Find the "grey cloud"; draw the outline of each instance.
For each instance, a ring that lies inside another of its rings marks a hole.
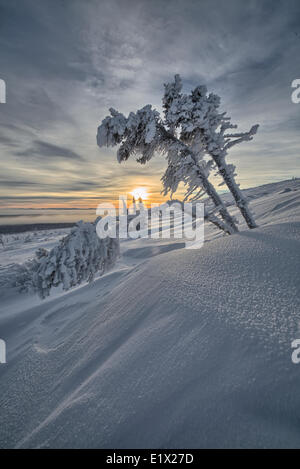
[[[6,180],[0,180],[0,188],[1,186],[14,187],[19,187],[33,185],[37,185],[38,183],[36,182],[16,180],[4,179]]]
[[[11,147],[16,147],[18,146],[12,138],[6,136],[0,135],[0,144]]]
[[[103,192],[103,190],[112,189],[112,184],[110,180],[108,181],[102,180],[98,182],[90,181],[79,181],[81,180],[74,181],[66,179],[66,182],[46,182],[43,180],[39,181],[25,180],[26,179],[20,180],[12,179],[8,178],[0,180],[0,188],[12,188],[10,189],[25,188],[30,186],[34,186],[34,190],[42,192],[44,191],[56,193],[57,192],[78,192],[82,191],[87,192],[99,190]]]
[[[26,150],[21,151],[16,153],[16,156],[24,157],[45,158],[43,157],[58,158],[63,158],[79,160],[83,159],[79,154],[69,149],[43,141],[35,140],[32,147]]]
[[[8,200],[14,201],[19,202],[17,201],[25,202],[32,201],[47,200],[62,201],[62,202],[66,201],[91,200],[107,200],[107,196],[87,196],[83,198],[84,197],[78,196],[56,196],[52,195],[46,196],[41,195],[19,196],[10,196],[6,195],[8,196],[0,196],[0,201],[3,200],[3,201]]]

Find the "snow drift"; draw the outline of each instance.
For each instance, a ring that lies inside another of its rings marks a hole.
[[[269,188],[264,196],[253,189],[251,206],[262,226],[257,229],[209,241],[198,251],[190,251],[171,244],[169,253],[164,242],[160,254],[158,243],[155,257],[141,258],[148,241],[127,241],[123,264],[93,283],[53,297],[25,310],[1,315],[0,323],[1,337],[7,341],[8,364],[0,367],[0,447],[84,447],[120,448],[133,447],[171,448],[232,447],[299,447],[300,368],[291,361],[291,341],[300,337],[299,278],[300,219],[295,207],[296,192],[280,194],[282,187],[278,187],[274,195]]]

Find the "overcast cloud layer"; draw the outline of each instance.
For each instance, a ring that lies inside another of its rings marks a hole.
[[[259,133],[252,142],[237,146],[228,159],[237,165],[238,178],[242,188],[299,176],[299,150],[300,106],[291,102],[291,82],[300,76],[300,0],[271,1],[199,0],[112,0],[106,1],[0,0],[0,77],[7,82],[7,104],[0,104],[0,197],[4,207],[31,206],[94,206],[96,198],[109,200],[138,186],[147,186],[154,199],[159,196],[161,175],[165,164],[163,158],[159,156],[146,166],[138,166],[134,161],[121,165],[117,164],[114,150],[98,149],[95,138],[97,127],[111,106],[125,113],[151,103],[160,110],[164,82],[170,81],[175,73],[181,73],[187,91],[198,84],[204,84],[222,97],[223,107],[243,131],[256,123],[260,124]]]

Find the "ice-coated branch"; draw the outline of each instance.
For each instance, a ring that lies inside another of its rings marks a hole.
[[[97,137],[97,143],[99,147],[120,145],[117,154],[118,162],[126,161],[132,155],[137,155],[139,163],[145,163],[151,159],[157,146],[156,135],[156,129],[159,118],[159,113],[152,109],[151,105],[148,105],[134,113],[132,111],[127,118],[122,114],[110,108],[111,116],[106,117],[98,128]]]
[[[224,147],[225,150],[227,150],[233,146],[239,143],[252,140],[254,135],[258,132],[259,125],[255,125],[253,126],[252,126],[249,132],[231,134],[227,134],[223,136],[227,139],[230,139],[235,138],[235,140],[230,140]]]

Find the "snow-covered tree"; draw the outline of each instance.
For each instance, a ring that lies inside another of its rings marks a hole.
[[[63,289],[67,290],[85,281],[90,282],[93,280],[96,273],[102,274],[111,268],[114,264],[119,255],[119,242],[118,238],[110,238],[100,239],[97,234],[96,229],[97,220],[93,223],[84,223],[80,221],[72,229],[69,235],[60,240],[59,244],[49,251],[40,248],[36,253],[36,257],[29,264],[25,266],[16,283],[21,288],[28,290],[34,290],[43,298],[49,295],[51,288],[62,285]]]
[[[210,164],[201,159],[199,155],[194,154],[191,148],[166,129],[157,111],[153,110],[150,104],[134,113],[130,113],[128,118],[114,110],[110,109],[111,116],[107,116],[98,128],[97,142],[100,147],[105,146],[120,145],[117,154],[118,162],[126,161],[131,155],[135,156],[138,162],[144,164],[152,158],[155,152],[160,152],[166,155],[168,162],[168,167],[162,179],[165,195],[169,192],[173,194],[177,189],[180,182],[188,186],[187,195],[196,189],[210,196],[215,206],[219,208],[220,214],[224,221],[225,232],[234,233],[237,229],[234,219],[230,215],[217,192],[208,179]]]
[[[205,194],[209,196],[215,207],[212,214],[206,218],[228,233],[233,233],[237,231],[236,222],[227,209],[208,177],[212,169],[216,168],[232,192],[236,202],[247,222],[249,227],[253,228],[255,223],[248,209],[246,201],[234,180],[234,168],[225,162],[227,151],[231,146],[246,140],[251,140],[256,132],[258,126],[254,126],[248,133],[238,134],[225,134],[226,130],[234,127],[224,113],[218,114],[220,98],[213,94],[207,95],[206,86],[199,86],[188,95],[182,93],[181,78],[177,74],[173,83],[166,84],[163,100],[164,118],[162,119],[157,111],[152,109],[151,105],[146,106],[135,113],[131,112],[127,118],[116,110],[110,109],[111,116],[106,117],[98,128],[97,141],[99,146],[107,146],[120,145],[117,154],[119,162],[125,161],[131,156],[136,157],[137,161],[143,164],[150,160],[157,151],[166,154],[168,165],[165,173],[162,178],[164,195],[175,193],[181,181],[186,187],[185,200],[196,200]],[[211,159],[204,159],[205,155],[209,155]],[[217,211],[222,219],[218,218]]]
[[[165,85],[165,94],[163,100],[165,123],[170,132],[174,133],[178,130],[180,140],[192,147],[193,151],[197,154],[203,153],[210,155],[219,174],[227,185],[233,196],[235,201],[247,223],[250,229],[256,227],[253,217],[247,206],[247,201],[235,181],[234,177],[235,166],[226,163],[226,157],[229,149],[235,145],[243,142],[252,140],[258,129],[258,125],[253,125],[248,132],[240,133],[225,133],[230,129],[234,129],[238,126],[231,124],[231,118],[226,116],[226,112],[219,113],[220,101],[220,97],[212,93],[208,94],[206,86],[198,86],[188,95],[182,93],[182,83],[179,75],[176,75],[174,82]]]

